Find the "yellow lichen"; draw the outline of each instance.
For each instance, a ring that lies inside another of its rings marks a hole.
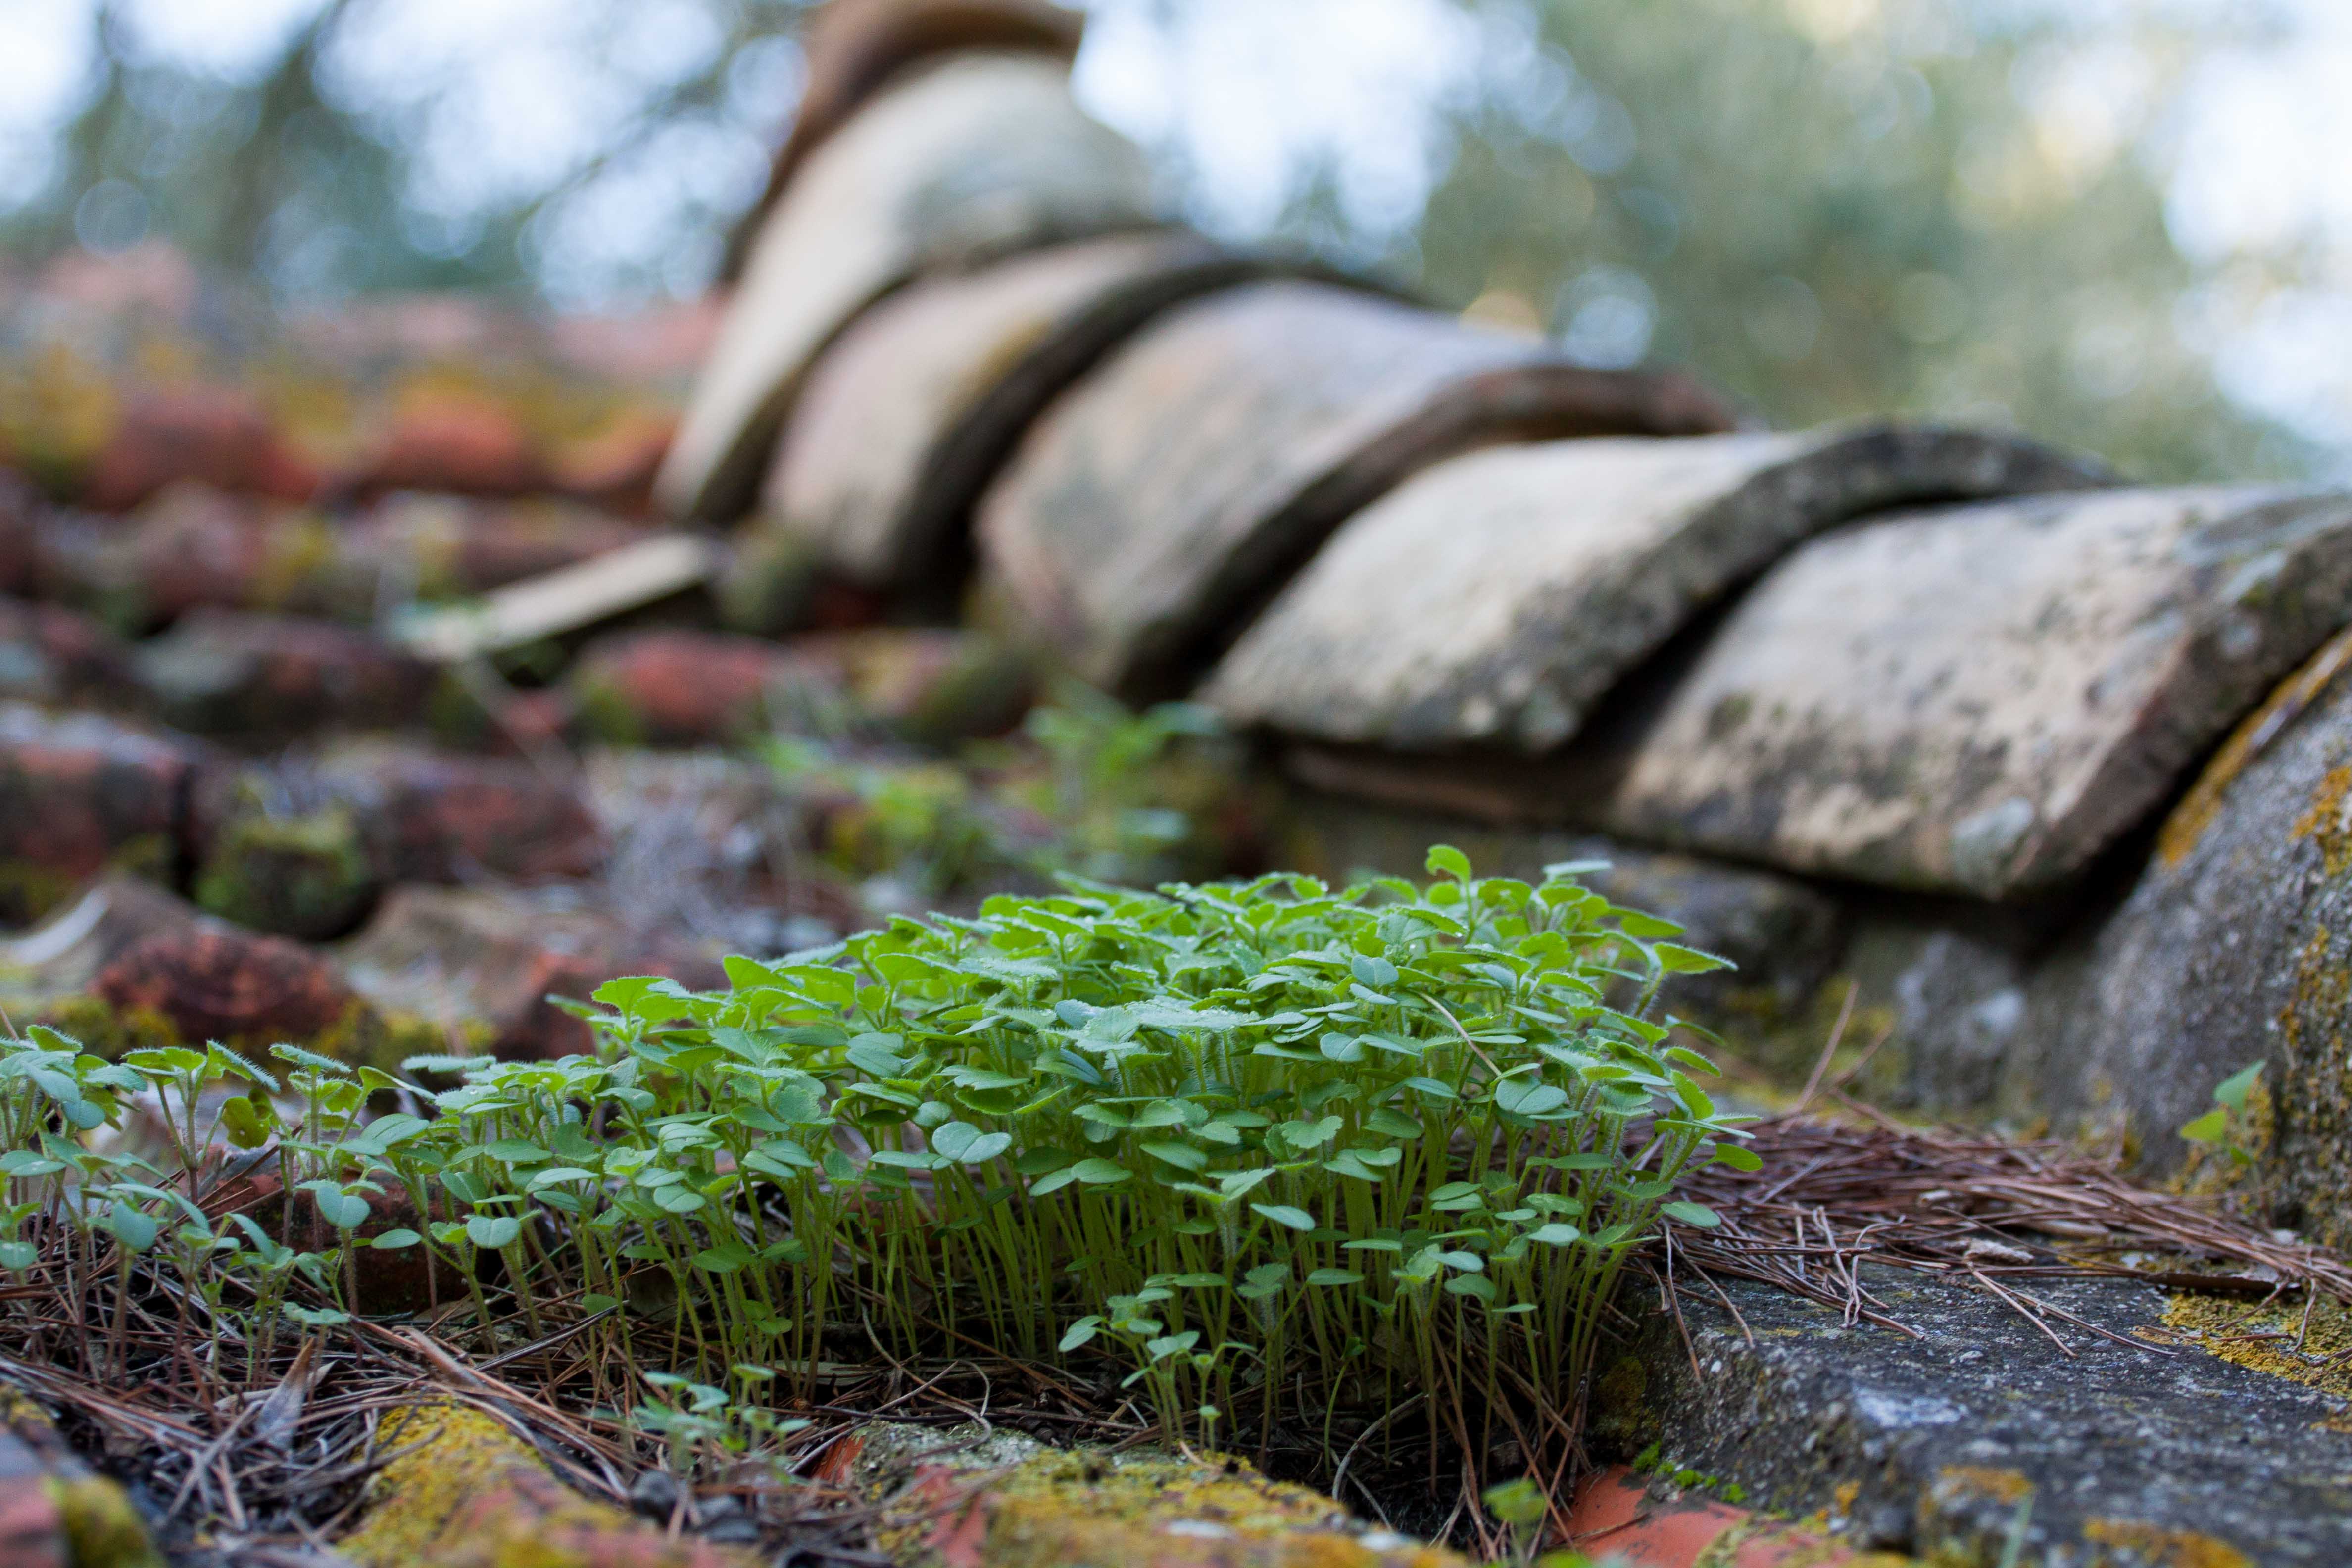
[[[2290,830],[2294,839],[2312,839],[2321,850],[2325,869],[2330,878],[2340,874],[2352,861],[2352,764],[2339,764],[2326,771],[2306,808]]]
[[[2326,1299],[2312,1305],[2307,1329],[2301,1303],[2258,1306],[2214,1296],[2183,1292],[2168,1298],[2161,1321],[2180,1339],[2236,1365],[2315,1388],[2336,1398],[2352,1400],[2352,1310]]]
[[[1225,1568],[1465,1568],[1464,1559],[1445,1549],[1367,1536],[1341,1505],[1307,1488],[1269,1480],[1244,1461],[1213,1456],[1202,1460],[1057,1452],[1038,1457],[990,1478],[975,1472],[988,1512],[980,1561],[988,1568],[1112,1568],[1130,1563],[1212,1561]],[[883,1543],[899,1562],[921,1561],[924,1540],[937,1523],[936,1500],[923,1512],[883,1531]]]
[[[2138,1568],[2255,1568],[2252,1560],[2234,1548],[2200,1533],[2170,1530],[2137,1521],[2093,1519],[2084,1525],[2084,1538],[2097,1545],[2116,1548],[2131,1554],[2123,1560]],[[2093,1563],[2117,1561],[2103,1554]]]
[[[2347,1100],[2346,1019],[2352,1015],[2352,972],[2336,961],[2330,931],[2318,926],[2299,952],[2290,997],[2275,1016],[2279,1042],[2267,1089],[2288,1095],[2294,1110],[2294,1146],[2289,1158],[2272,1157],[2260,1167],[2264,1178],[2303,1206],[2306,1216],[2299,1226],[2322,1245],[2339,1247],[2352,1242],[2352,1206],[2346,1203],[2345,1130],[2352,1125],[2352,1100]]]
[[[641,1568],[734,1568],[750,1562],[744,1554],[691,1540],[674,1540],[616,1507],[589,1500],[562,1486],[528,1447],[490,1416],[465,1406],[428,1405],[396,1411],[378,1430],[379,1449],[402,1450],[371,1484],[369,1513],[335,1549],[362,1568],[581,1568],[624,1560]],[[614,1550],[620,1540],[630,1548],[625,1554]]]
[[[2035,1488],[2032,1480],[2017,1470],[2003,1468],[1971,1466],[1946,1466],[1938,1471],[1934,1489],[1939,1502],[1963,1496],[1977,1496],[2013,1506],[2034,1495]]]

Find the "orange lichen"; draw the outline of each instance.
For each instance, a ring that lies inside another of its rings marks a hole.
[[[2322,695],[2352,658],[2352,627],[2336,636],[2295,672],[2278,684],[2262,705],[2240,723],[2164,824],[2158,837],[2157,859],[2168,868],[2177,867],[2195,847],[2217,816],[2222,801],[2234,780],[2302,710]]]

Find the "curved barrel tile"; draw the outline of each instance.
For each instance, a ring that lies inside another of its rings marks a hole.
[[[1542,343],[1467,327],[1454,319],[1334,287],[1272,281],[1233,290],[1172,312],[1119,350],[1050,409],[982,502],[979,531],[985,563],[1010,601],[1078,672],[1100,685],[1139,695],[1175,689],[1215,655],[1218,642],[1346,517],[1428,463],[1488,441],[1583,434],[1685,434],[1726,429],[1732,421],[1713,395],[1681,375],[1589,370],[1559,362]]]
[[[2095,466],[2015,437],[1949,429],[1879,425],[1793,435],[1751,433],[1670,439],[1595,439],[1486,448],[1436,464],[1345,523],[1222,662],[1206,695],[1230,719],[1317,741],[1418,750],[1477,743],[1542,752],[1568,740],[1602,693],[1710,602],[1817,531],[1871,510],[1921,501],[2083,487],[2104,477]]]
[[[1067,64],[1076,54],[1086,18],[1049,0],[835,0],[816,10],[804,29],[805,81],[786,140],[777,153],[763,195],[732,235],[721,272],[722,282],[740,278],[760,223],[816,147],[841,129],[890,79],[910,68],[941,55],[977,49],[1033,51]]]
[[[952,584],[970,555],[965,529],[978,497],[1045,404],[1151,316],[1193,296],[1274,271],[1276,263],[1230,255],[1198,237],[1178,233],[1114,235],[1017,257],[976,272],[926,279],[890,297],[850,326],[813,368],[780,444],[761,508],[768,525],[807,549],[823,567],[866,586],[891,592]]]
[[[748,510],[798,384],[820,350],[875,299],[926,268],[1148,222],[1151,210],[1148,173],[1137,149],[1077,110],[1059,61],[1026,53],[969,53],[924,68],[878,94],[809,157],[762,226],[656,484],[656,500],[675,515],[725,522]]]
[[[2060,884],[2146,817],[2268,688],[2352,616],[2352,494],[2259,488],[2110,490],[2000,501],[1894,516],[1816,539],[1781,563],[1742,600],[1625,747],[1596,819],[1609,830],[1778,865],[1900,886],[2000,898]]]

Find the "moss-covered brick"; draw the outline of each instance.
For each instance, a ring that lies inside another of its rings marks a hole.
[[[692,1539],[671,1539],[657,1526],[567,1489],[527,1446],[496,1419],[468,1406],[425,1405],[396,1411],[379,1429],[379,1449],[398,1455],[371,1482],[368,1505],[357,1529],[335,1544],[339,1553],[362,1568],[751,1568],[751,1554]]]
[[[348,933],[363,919],[380,888],[352,813],[339,806],[290,816],[249,814],[231,820],[215,837],[194,882],[195,901],[205,910],[257,931],[308,941],[324,941]]]

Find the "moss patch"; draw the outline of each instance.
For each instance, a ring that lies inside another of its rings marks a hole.
[[[144,1522],[124,1489],[110,1479],[91,1474],[69,1456],[46,1409],[12,1384],[0,1383],[0,1425],[39,1456],[49,1470],[39,1481],[58,1513],[75,1568],[161,1568],[163,1561],[151,1540]]]
[[[2346,1019],[2352,1016],[2352,973],[2338,957],[2338,944],[2327,927],[2316,925],[2299,952],[2291,994],[2275,1018],[2278,1044],[2273,1068],[2264,1078],[2287,1102],[2283,1146],[2258,1145],[2265,1157],[2257,1164],[2266,1198],[2284,1195],[2304,1211],[2294,1224],[2321,1244],[2340,1248],[2352,1243],[2352,1186],[2346,1159],[2346,1132],[2352,1128],[2352,1073],[2347,1073]],[[2280,1126],[2273,1113],[2263,1126],[2266,1132]]]
[[[406,1057],[423,1054],[488,1054],[494,1031],[487,1023],[468,1023],[455,1031],[414,1015],[379,1013],[363,1000],[354,999],[336,1021],[312,1037],[289,1042],[356,1066],[368,1065],[392,1071]],[[60,1031],[93,1055],[115,1060],[130,1050],[187,1045],[170,1017],[148,1006],[119,1007],[92,994],[81,993],[41,1000],[21,1012],[10,1009],[20,1021],[29,1016]],[[254,1037],[239,1035],[221,1042],[249,1055],[261,1055],[285,1036]]]
[[[79,1568],[161,1568],[163,1561],[150,1539],[143,1522],[121,1486],[99,1476],[47,1479],[45,1484],[62,1519],[72,1562]]]
[[[134,1049],[167,1047],[182,1044],[175,1025],[159,1011],[143,1005],[120,1009],[98,996],[85,993],[59,998],[41,1010],[42,1020],[79,1044],[87,1052],[112,1060]]]
[[[278,817],[253,815],[238,817],[222,831],[195,882],[195,900],[203,909],[249,928],[310,942],[330,940],[350,931],[364,916],[375,892],[375,879],[362,846],[359,829],[349,811],[337,807],[296,816]]]
[[[80,886],[80,879],[42,865],[21,859],[0,859],[0,922],[15,925],[28,925],[39,921],[66,901]]]

